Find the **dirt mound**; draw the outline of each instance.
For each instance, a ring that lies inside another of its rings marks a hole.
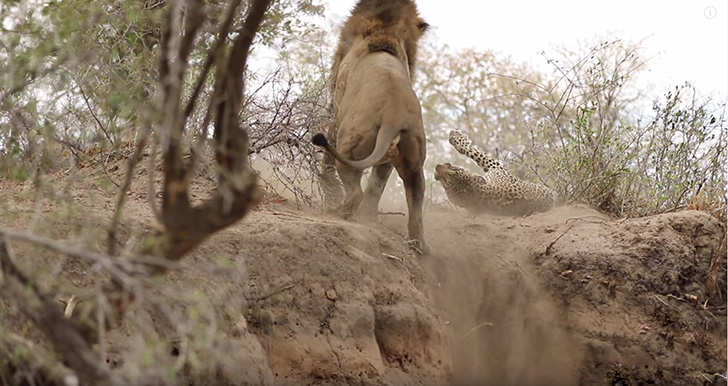
[[[300,384],[302,380],[319,384],[377,384],[384,379],[393,384],[421,384],[423,379],[435,384],[445,384],[448,365],[445,334],[441,323],[424,287],[423,273],[401,239],[367,226],[343,222],[337,219],[284,211],[259,211],[237,228],[241,254],[246,256],[251,297],[246,316],[251,330],[267,349],[268,359],[279,384]]]
[[[449,212],[427,214],[431,244],[439,247],[436,255],[423,259],[441,315],[450,322],[455,384],[525,385],[614,384],[663,384],[701,385],[725,369],[726,355],[725,269],[725,226],[705,212],[688,211],[630,220],[612,220],[589,208],[564,207],[548,212],[520,219],[477,218]],[[720,261],[720,274],[710,270],[713,261]]]
[[[406,217],[384,214],[375,226],[348,222],[329,215],[269,201],[236,225],[214,236],[162,279],[145,283],[148,289],[121,328],[110,332],[96,349],[113,367],[122,369],[134,379],[191,380],[198,384],[315,384],[408,385],[481,384],[488,385],[709,384],[726,366],[725,225],[703,212],[687,211],[639,219],[613,220],[586,207],[564,207],[525,218],[474,217],[461,212],[429,206],[425,214],[426,237],[434,253],[415,257],[405,243]],[[114,207],[116,187],[108,179],[121,180],[122,169],[107,165],[108,171],[82,170],[73,176],[55,175],[39,191],[4,181],[0,185],[0,212],[4,225],[99,250]],[[12,242],[20,266],[49,291],[63,297],[73,293],[92,300],[101,281],[96,267],[74,258],[63,258],[26,243]],[[155,224],[146,199],[146,172],[141,170],[131,190],[121,231],[122,248],[132,248]],[[5,331],[45,344],[38,332],[6,300],[0,300]],[[201,186],[194,196],[204,198],[210,184]]]

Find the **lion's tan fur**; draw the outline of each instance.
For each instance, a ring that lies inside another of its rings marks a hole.
[[[360,0],[343,27],[333,62],[331,84],[335,123],[327,136],[335,142],[335,149],[326,145],[327,150],[336,160],[336,168],[344,186],[346,197],[342,210],[347,217],[358,211],[359,216],[369,219],[375,218],[381,195],[393,167],[397,170],[405,185],[409,212],[409,235],[424,249],[422,222],[422,203],[424,195],[424,178],[422,169],[425,157],[425,138],[419,101],[412,88],[412,77],[416,60],[417,44],[428,25],[420,18],[413,0]],[[361,191],[360,181],[363,169],[375,166],[365,193]]]

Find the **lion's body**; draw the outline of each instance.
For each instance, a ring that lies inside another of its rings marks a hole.
[[[419,17],[413,0],[360,0],[342,31],[332,70],[333,110],[336,122],[328,136],[335,141],[335,150],[320,134],[314,137],[314,143],[323,146],[336,161],[336,169],[343,184],[346,196],[342,211],[347,218],[356,214],[365,219],[375,219],[381,196],[392,169],[396,169],[404,183],[409,211],[409,237],[417,242],[419,249],[425,249],[422,221],[422,207],[424,196],[424,183],[423,166],[426,154],[426,145],[419,101],[412,88],[411,76],[414,66],[417,43],[427,25]],[[366,192],[362,192],[360,184],[363,169],[374,166]]]
[[[453,130],[450,135],[450,142],[457,151],[475,161],[485,171],[482,176],[448,163],[437,165],[435,169],[435,178],[440,181],[450,201],[454,204],[474,213],[487,213],[499,215],[516,216],[528,215],[533,213],[547,211],[555,205],[555,193],[550,189],[543,185],[521,180],[511,174],[497,161],[473,146],[466,134]]]
[[[397,143],[393,143],[397,135],[404,131],[400,137],[413,138],[424,143],[424,132],[422,128],[419,102],[411,86],[406,69],[399,60],[387,52],[375,52],[349,63],[346,56],[342,63],[341,75],[346,77],[341,92],[336,94],[338,110],[335,120],[338,128],[336,150],[349,160],[363,160],[372,155],[372,162],[379,164],[386,163],[397,157]],[[378,138],[385,145],[380,148],[386,154],[375,154],[374,150]],[[424,145],[418,157],[424,159]],[[363,98],[369,102],[363,103]],[[411,127],[415,129],[406,130]]]

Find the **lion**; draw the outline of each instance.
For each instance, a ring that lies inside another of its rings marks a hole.
[[[412,75],[414,71],[418,42],[429,26],[419,15],[415,3],[411,0],[359,0],[342,30],[332,66],[332,84],[334,125],[329,135],[335,143],[334,148],[322,133],[313,136],[313,143],[324,148],[328,154],[336,160],[335,166],[344,187],[345,197],[341,210],[347,219],[355,215],[370,221],[376,218],[379,201],[392,170],[396,169],[404,184],[408,208],[408,233],[416,250],[423,252],[427,250],[423,234],[422,211],[425,188],[423,166],[426,155],[426,143],[419,100],[412,87]],[[374,166],[365,194],[360,184],[363,169]]]

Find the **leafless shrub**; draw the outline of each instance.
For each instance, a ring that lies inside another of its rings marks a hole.
[[[310,83],[299,81],[279,68],[265,78],[260,87],[248,97],[245,120],[251,137],[250,149],[254,163],[264,169],[269,169],[271,175],[262,172],[262,177],[267,183],[272,177],[280,190],[288,191],[294,196],[297,204],[313,205],[320,199],[318,166],[319,162],[317,154],[319,150],[310,143],[312,133],[324,131],[329,124],[331,119],[328,107],[328,96],[322,82]]]
[[[644,216],[688,207],[693,197],[701,194],[712,202],[723,203],[726,183],[726,152],[728,129],[725,124],[725,104],[702,97],[690,83],[676,87],[661,98],[653,101],[651,112],[645,112],[644,95],[629,82],[647,63],[639,54],[639,46],[617,40],[599,43],[581,57],[572,52],[557,60],[547,60],[559,75],[555,82],[538,86],[540,93],[523,93],[522,97],[536,102],[539,107],[537,117],[523,122],[528,129],[529,144],[502,153],[507,160],[515,160],[513,167],[520,174],[542,181],[556,190],[564,202],[585,202],[620,217]]]

